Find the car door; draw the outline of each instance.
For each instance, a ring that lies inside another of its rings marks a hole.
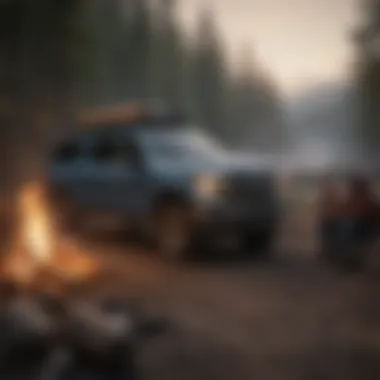
[[[87,141],[75,138],[71,138],[61,142],[53,149],[48,166],[48,177],[51,183],[62,192],[64,192],[66,197],[70,199],[75,203],[81,205],[83,198],[86,198],[86,194],[88,190],[85,185],[91,177],[91,161],[88,156],[88,146]]]
[[[94,160],[96,163],[96,175],[94,179],[94,194],[100,208],[107,212],[129,214],[133,215],[138,211],[142,201],[143,195],[143,179],[142,158],[138,148],[132,139],[121,139],[114,137],[101,138],[94,144],[93,153]]]

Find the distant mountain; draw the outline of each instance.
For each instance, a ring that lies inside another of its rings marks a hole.
[[[288,104],[287,109],[289,124],[288,131],[291,143],[289,151],[289,160],[300,166],[310,167],[327,166],[352,159],[352,153],[355,148],[354,128],[355,118],[355,111],[354,92],[349,83],[324,83],[309,90]]]
[[[352,121],[354,109],[352,94],[353,92],[350,85],[346,83],[326,83],[311,89],[289,103],[287,109],[291,127],[298,129],[305,129],[311,133],[319,133],[319,129],[326,130],[331,129],[331,131],[343,128]]]
[[[299,117],[318,110],[328,107],[332,104],[340,103],[345,100],[346,95],[349,91],[350,87],[347,83],[339,82],[330,82],[326,83],[322,83],[305,91],[292,100],[288,104],[288,110],[293,116]]]

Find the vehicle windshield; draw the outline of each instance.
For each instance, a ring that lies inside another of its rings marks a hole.
[[[215,140],[205,132],[199,129],[193,128],[180,128],[176,129],[152,131],[151,130],[142,132],[141,137],[142,143],[149,154],[159,159],[171,161],[174,160],[203,160],[214,161],[222,159],[224,151],[224,148]]]

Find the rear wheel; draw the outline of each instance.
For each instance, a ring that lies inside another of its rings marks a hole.
[[[268,257],[272,255],[273,251],[274,233],[272,229],[265,230],[250,233],[245,236],[245,248],[246,254],[250,257]]]
[[[60,204],[55,206],[54,210],[56,225],[60,232],[64,235],[73,237],[77,238],[86,237],[93,237],[88,227],[88,223],[91,219],[88,213],[88,211],[72,204],[68,203],[66,204]]]
[[[74,209],[71,205],[56,202],[52,204],[52,210],[55,220],[55,224],[58,229],[63,233],[72,233],[77,230],[79,223],[79,213],[76,213]]]
[[[186,254],[190,246],[191,240],[191,217],[188,205],[183,200],[168,200],[166,201],[158,202],[154,210],[152,217],[152,238],[154,246],[159,252],[161,256],[167,259],[175,261],[180,261],[186,258]]]

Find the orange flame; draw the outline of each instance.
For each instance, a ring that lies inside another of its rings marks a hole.
[[[43,196],[41,186],[37,183],[32,183],[26,187],[24,191],[21,193],[20,202],[21,224],[21,240],[28,250],[28,252],[37,262],[46,263],[51,259],[54,251],[54,230],[52,221],[50,219],[49,211]]]
[[[30,284],[35,281],[40,272],[48,271],[54,276],[63,280],[76,281],[84,281],[96,275],[99,270],[97,263],[91,258],[75,243],[65,239],[57,233],[52,216],[45,198],[42,184],[33,182],[21,190],[19,201],[19,210],[20,221],[19,230],[16,238],[15,245],[11,250],[5,264],[5,274],[18,283],[26,284]]]

